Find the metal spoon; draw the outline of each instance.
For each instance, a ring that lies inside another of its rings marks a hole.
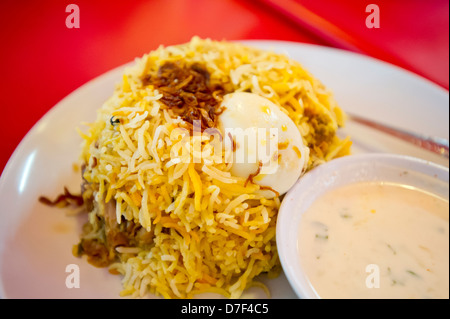
[[[346,113],[349,120],[353,121],[378,130],[386,133],[418,146],[422,148],[438,154],[448,159],[449,157],[449,140],[439,137],[428,136],[396,128],[383,124],[374,121],[352,114]]]

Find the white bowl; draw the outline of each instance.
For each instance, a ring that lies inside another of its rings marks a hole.
[[[276,236],[278,251],[283,269],[295,293],[301,298],[315,299],[320,298],[309,281],[306,275],[302,270],[300,258],[297,246],[299,225],[301,216],[317,198],[329,190],[355,182],[369,182],[382,181],[409,185],[437,195],[448,200],[449,196],[449,168],[412,157],[386,154],[366,154],[352,155],[334,160],[315,168],[303,176],[291,189],[284,198],[280,208],[277,223]]]

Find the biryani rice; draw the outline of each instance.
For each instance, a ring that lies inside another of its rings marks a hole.
[[[133,66],[126,69],[121,82],[112,95],[99,110],[97,120],[90,124],[86,133],[81,133],[84,139],[81,157],[83,164],[83,196],[89,207],[89,220],[84,229],[80,243],[73,248],[76,255],[87,255],[89,260],[98,266],[109,266],[110,272],[122,274],[123,296],[143,297],[150,293],[167,298],[191,298],[200,293],[217,293],[229,298],[238,298],[250,286],[265,287],[255,278],[263,272],[274,278],[281,270],[275,239],[276,220],[281,198],[276,196],[270,200],[254,192],[261,187],[230,174],[231,163],[215,161],[208,157],[208,141],[202,143],[203,156],[197,161],[174,160],[172,154],[180,154],[180,142],[194,149],[195,138],[177,135],[175,129],[183,126],[185,121],[164,103],[163,93],[150,82],[142,81],[148,75],[156,75],[163,64],[169,62],[203,66],[209,74],[210,83],[220,85],[227,92],[245,91],[255,93],[267,98],[276,104],[294,121],[310,151],[307,170],[338,156],[348,155],[351,142],[347,139],[341,140],[335,134],[344,121],[344,115],[329,91],[297,62],[283,55],[224,41],[215,41],[194,37],[189,43],[166,47],[162,46],[137,60]],[[111,237],[116,241],[116,245],[111,245]],[[104,260],[99,264],[99,253]]]

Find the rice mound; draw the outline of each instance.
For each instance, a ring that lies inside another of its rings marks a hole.
[[[145,297],[148,293],[167,298],[191,298],[200,293],[218,293],[228,298],[239,298],[246,289],[252,286],[267,288],[255,278],[263,272],[274,278],[281,270],[275,239],[276,220],[281,198],[277,196],[269,199],[255,193],[259,186],[230,174],[230,163],[216,163],[205,158],[199,163],[187,163],[172,161],[169,155],[181,137],[170,133],[178,127],[188,124],[179,107],[170,107],[171,100],[153,82],[161,73],[161,67],[170,63],[182,67],[195,65],[199,74],[203,73],[209,85],[223,92],[247,91],[266,97],[280,107],[294,121],[310,151],[308,170],[334,158],[349,154],[351,141],[336,137],[337,129],[344,124],[344,115],[329,91],[297,62],[283,55],[238,44],[195,37],[188,43],[159,48],[136,60],[133,66],[126,69],[121,82],[110,97],[99,110],[97,120],[90,124],[86,132],[80,132],[84,140],[81,155],[83,171],[82,195],[88,211],[88,221],[84,226],[80,241],[73,251],[76,256],[86,255],[89,262],[100,267],[108,267],[111,273],[122,275],[123,289],[120,296]],[[213,92],[211,96],[220,101],[220,95]],[[208,143],[202,143],[202,148],[207,148]]]

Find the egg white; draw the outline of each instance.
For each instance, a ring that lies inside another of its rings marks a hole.
[[[309,149],[303,142],[300,132],[294,122],[273,102],[255,93],[241,92],[236,92],[225,95],[221,105],[225,109],[219,117],[219,128],[224,137],[233,139],[235,148],[229,151],[230,157],[226,160],[232,160],[231,174],[244,178],[251,176],[254,183],[271,188],[281,195],[288,191],[295,183],[303,172],[308,161]],[[268,190],[259,190],[263,195],[269,198],[275,196],[275,192]]]

